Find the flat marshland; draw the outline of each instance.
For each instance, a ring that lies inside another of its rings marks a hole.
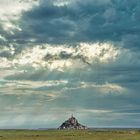
[[[111,130],[104,130],[106,131],[100,130],[93,130],[87,129],[89,130],[0,130],[0,140],[140,140],[140,130],[131,129],[131,130]]]

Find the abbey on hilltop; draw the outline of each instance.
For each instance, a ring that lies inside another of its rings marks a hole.
[[[62,124],[58,129],[87,129],[87,127],[83,125],[80,124],[76,118],[72,115],[70,118],[63,123]]]

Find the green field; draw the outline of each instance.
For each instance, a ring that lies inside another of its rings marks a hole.
[[[0,130],[0,140],[140,140],[140,131],[138,130],[115,130],[103,131],[85,130],[49,130]]]

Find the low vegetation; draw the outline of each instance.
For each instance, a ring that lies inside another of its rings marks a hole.
[[[140,131],[138,130],[110,130],[106,131],[82,130],[0,130],[0,140],[140,140]]]

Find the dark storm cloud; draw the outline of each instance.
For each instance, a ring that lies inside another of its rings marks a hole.
[[[35,42],[38,43],[50,42],[51,43],[68,43],[88,41],[122,41],[124,46],[129,48],[134,47],[139,47],[139,41],[138,37],[140,34],[140,28],[139,23],[140,19],[139,17],[140,5],[140,1],[138,0],[129,1],[125,0],[104,0],[106,1],[95,0],[91,1],[91,0],[84,2],[80,0],[72,1],[71,0],[69,4],[61,6],[55,5],[54,4],[55,1],[46,1],[42,0],[39,5],[35,7],[29,11],[23,13],[19,24],[23,31],[11,37],[17,39],[17,42],[22,43],[30,40],[30,38],[35,38]]]

